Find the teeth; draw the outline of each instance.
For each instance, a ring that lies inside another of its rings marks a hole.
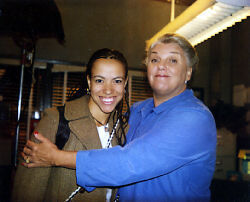
[[[113,98],[103,98],[103,101],[106,102],[112,102],[113,100]]]

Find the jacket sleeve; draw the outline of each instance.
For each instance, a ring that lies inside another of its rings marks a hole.
[[[51,168],[27,168],[21,165],[23,161],[20,156],[18,166],[16,171],[12,193],[12,201],[24,202],[31,201],[37,201],[35,202],[43,201],[44,196],[46,191],[47,185],[50,175]],[[42,134],[53,142],[55,142],[55,135],[57,131],[59,116],[57,109],[48,109],[44,111],[44,116],[38,124],[36,128],[37,131]],[[37,141],[32,134],[31,141]]]
[[[194,110],[176,110],[170,114],[163,116],[157,120],[157,124],[152,124],[152,128],[138,138],[133,140],[124,147],[117,146],[110,149],[103,150],[81,151],[77,153],[76,170],[78,184],[90,190],[95,186],[121,186],[146,180],[166,174],[207,155],[212,155],[211,160],[215,154],[216,140],[216,130],[214,120],[211,116],[206,113]]]

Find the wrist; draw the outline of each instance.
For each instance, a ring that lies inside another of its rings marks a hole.
[[[62,155],[63,150],[56,149],[53,153],[52,151],[52,161],[51,162],[52,166],[61,166],[62,162],[61,158],[63,158],[63,153]]]
[[[75,151],[66,151],[57,149],[54,153],[53,151],[52,164],[53,166],[57,166],[69,168],[75,169],[76,167],[76,158],[77,152]]]

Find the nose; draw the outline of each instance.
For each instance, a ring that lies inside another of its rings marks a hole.
[[[112,88],[113,90],[112,85],[111,83],[106,83],[104,87],[104,93],[107,95],[112,94]]]
[[[161,61],[158,67],[160,71],[161,70],[166,70],[167,68],[167,62],[163,61]]]

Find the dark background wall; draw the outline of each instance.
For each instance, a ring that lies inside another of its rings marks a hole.
[[[198,45],[197,48],[200,58],[200,63],[199,67],[201,72],[195,75],[194,81],[194,85],[201,86],[207,89],[207,92],[205,92],[206,99],[208,104],[212,104],[218,99],[220,99],[227,103],[232,103],[233,93],[233,86],[236,85],[243,84],[247,87],[250,87],[250,73],[249,56],[250,44],[249,40],[250,32],[249,30],[250,22],[249,18],[239,23],[234,26],[204,42]]]
[[[140,69],[144,68],[142,64],[144,57],[145,41],[149,39],[169,22],[170,16],[170,4],[162,1],[146,0],[87,0],[83,1],[75,0],[71,1],[63,0],[55,0],[61,14],[65,35],[65,44],[61,45],[54,39],[39,39],[37,43],[36,52],[36,59],[54,60],[72,63],[86,63],[92,52],[99,48],[108,47],[117,49],[123,52],[127,58],[130,67]],[[199,69],[193,79],[193,87],[204,88],[204,101],[208,104],[214,103],[216,99],[221,99],[228,103],[232,103],[232,89],[235,84],[243,84],[249,87],[249,36],[249,19],[242,22],[202,43],[196,46],[200,59]],[[13,41],[11,37],[0,37],[0,59],[4,57],[20,57],[20,49]],[[187,6],[176,4],[175,11],[177,17]],[[45,12],[40,15],[46,15]]]
[[[87,61],[92,52],[100,48],[107,47],[114,48],[122,51],[127,58],[131,67],[140,67],[144,55],[145,41],[151,37],[160,29],[169,22],[170,16],[170,3],[151,0],[83,0],[85,1],[75,0],[71,1],[65,0],[55,0],[56,3],[61,14],[65,35],[66,45],[62,46],[54,39],[39,39],[37,45],[37,58],[73,62],[83,63]],[[17,55],[20,52],[13,42],[11,38],[6,37],[4,38],[0,38],[0,53]],[[182,5],[176,5],[176,15],[178,15],[187,7]],[[41,15],[46,15],[46,13],[42,13]]]
[[[169,22],[170,16],[170,4],[162,1],[146,0],[86,0],[82,1],[78,0],[55,0],[62,17],[62,21],[65,35],[65,44],[61,45],[54,39],[39,39],[37,43],[36,52],[36,60],[54,60],[71,64],[82,64],[86,63],[91,53],[97,49],[105,47],[114,48],[122,51],[127,58],[130,68],[145,71],[141,61],[144,59],[145,41],[149,39]],[[243,84],[246,88],[250,89],[249,40],[250,33],[249,32],[250,22],[249,18],[222,32],[196,46],[200,60],[198,71],[194,75],[191,86],[201,90],[204,94],[203,100],[209,107],[214,105],[219,99],[229,104],[233,104],[233,86]],[[5,36],[0,36],[0,64],[5,64],[4,59],[8,58],[15,59],[19,65],[21,49],[14,42],[11,37]],[[213,185],[213,191],[217,196],[221,194],[230,201],[230,193],[237,193],[234,199],[249,192],[247,185],[243,187],[237,184],[226,188],[227,184]],[[250,148],[250,132],[246,130],[242,130],[238,136],[237,141],[237,148]],[[3,193],[9,196],[9,188],[4,184],[8,179],[2,180],[0,186]],[[176,17],[187,7],[183,5],[176,5]],[[9,178],[11,172],[7,166],[7,175],[3,166],[4,171],[0,170],[3,177]],[[245,109],[249,110],[250,103],[245,103]],[[45,12],[40,15],[46,15]],[[1,143],[5,144],[2,140]]]

